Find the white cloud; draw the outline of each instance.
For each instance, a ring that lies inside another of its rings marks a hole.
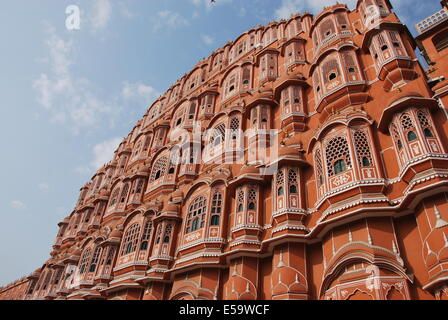
[[[92,159],[90,164],[84,165],[80,165],[75,168],[75,172],[82,176],[93,175],[93,173],[99,169],[105,164],[109,162],[113,159],[115,151],[116,151],[119,145],[123,139],[119,138],[112,138],[114,139],[107,140],[99,143],[93,146],[92,151]]]
[[[202,35],[201,38],[203,42],[207,45],[211,45],[215,43],[214,37],[213,39],[211,36],[207,35]]]
[[[93,11],[93,15],[91,17],[91,24],[94,30],[98,30],[106,28],[111,18],[112,12],[112,6],[110,0],[95,0]]]
[[[168,28],[175,29],[179,27],[188,26],[189,22],[186,18],[182,17],[179,13],[168,10],[163,10],[165,11],[161,11],[157,12],[156,18],[154,20],[153,31],[157,31],[163,28]]]
[[[245,16],[247,12],[246,8],[242,7],[241,7],[238,14],[240,17],[244,17]]]
[[[43,183],[39,183],[37,186],[38,189],[43,192],[48,192],[49,190],[49,185],[47,183],[41,182]]]
[[[72,126],[77,129],[81,127],[91,126],[96,123],[105,116],[111,114],[113,110],[111,106],[97,98],[91,91],[91,85],[90,81],[84,78],[74,76],[71,71],[71,66],[74,65],[74,59],[77,49],[72,40],[65,40],[58,36],[53,27],[48,27],[49,39],[46,43],[49,49],[49,63],[50,71],[42,74],[34,80],[33,87],[37,93],[37,102],[50,112],[51,116],[51,121],[57,123],[65,123],[70,121]]]
[[[26,208],[26,206],[22,201],[16,200],[14,200],[10,202],[11,209],[12,208],[18,210],[22,210]]]
[[[94,158],[92,162],[92,165],[94,168],[96,170],[100,168],[106,163],[112,160],[114,153],[118,147],[122,140],[123,139],[117,138],[113,138],[113,139],[102,142],[98,144],[93,147],[93,154]]]
[[[143,84],[144,83],[138,82],[134,83],[124,82],[122,91],[122,95],[124,99],[142,99],[146,101],[156,99],[160,94],[156,89],[151,86]]]
[[[292,14],[301,13],[305,11],[310,11],[315,14],[320,13],[324,7],[330,6],[336,4],[339,0],[282,0],[281,5],[275,11],[275,19],[285,19],[289,18]],[[345,3],[350,7],[348,8],[353,8],[356,3],[356,0],[346,0],[342,2]]]

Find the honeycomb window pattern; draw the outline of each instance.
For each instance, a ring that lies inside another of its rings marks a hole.
[[[333,176],[335,175],[335,171],[333,166],[336,161],[343,159],[345,162],[348,168],[351,166],[350,153],[348,143],[345,137],[339,136],[329,141],[326,148],[326,155],[328,175]]]
[[[360,167],[372,165],[373,164],[371,152],[368,140],[368,138],[365,132],[361,130],[356,130],[353,135],[358,161]],[[365,165],[368,163],[370,165]]]

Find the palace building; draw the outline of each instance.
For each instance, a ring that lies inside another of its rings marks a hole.
[[[49,259],[29,276],[0,289],[0,299],[130,299],[135,300],[210,299],[409,300],[429,299],[448,300],[448,66],[448,0],[442,0],[442,10],[416,25],[419,35],[415,39],[396,15],[389,0],[359,0],[353,12],[344,3],[328,7],[316,16],[306,13],[251,29],[202,60],[155,101],[116,150],[114,158],[102,167],[80,191],[79,200],[71,213],[61,222]],[[421,65],[415,52],[418,47],[430,66],[426,71]]]

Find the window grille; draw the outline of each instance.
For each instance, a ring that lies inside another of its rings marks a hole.
[[[339,136],[334,138],[327,144],[326,151],[327,170],[330,177],[337,174],[334,165],[338,160],[343,160],[345,165],[342,167],[342,162],[338,162],[339,168],[344,169],[344,170],[351,166],[351,163],[349,153],[349,147],[346,138]]]
[[[128,229],[123,239],[123,245],[121,253],[121,256],[129,254],[136,251],[137,246],[138,242],[138,239],[140,231],[140,226],[137,222]]]
[[[167,169],[168,163],[168,157],[164,156],[160,158],[155,162],[155,163],[152,170],[151,177],[150,181],[153,182],[159,178],[165,175]]]
[[[356,130],[353,135],[358,161],[360,167],[367,166],[369,166],[373,164],[372,157],[369,144],[367,135],[364,131],[360,130]]]
[[[207,203],[205,197],[199,196],[192,203],[189,208],[188,218],[186,228],[186,233],[193,232],[204,227],[207,210]]]

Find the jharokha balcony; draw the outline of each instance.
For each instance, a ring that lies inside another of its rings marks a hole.
[[[155,101],[117,148],[111,161],[102,167],[80,190],[78,200],[66,218],[61,222],[48,260],[27,278],[0,290],[0,298],[18,297],[17,290],[26,299],[137,299],[152,300],[175,299],[315,299],[448,300],[448,274],[448,95],[441,76],[448,77],[446,59],[436,58],[447,54],[445,17],[435,14],[433,27],[420,23],[422,45],[432,42],[438,67],[437,79],[431,79],[419,65],[415,52],[415,40],[394,13],[389,0],[358,0],[353,12],[343,3],[327,7],[317,16],[306,13],[251,29],[202,60]]]

